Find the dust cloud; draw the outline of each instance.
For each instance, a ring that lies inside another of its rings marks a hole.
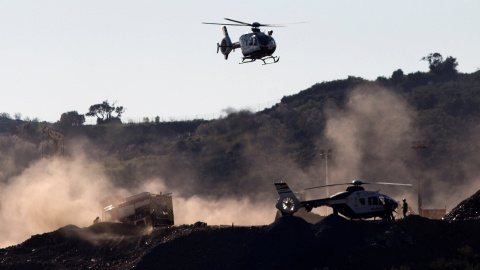
[[[103,168],[87,160],[85,156],[77,155],[73,158],[42,158],[23,171],[21,175],[12,178],[7,182],[1,184],[2,194],[0,198],[0,223],[2,227],[0,234],[0,247],[4,247],[22,242],[32,235],[52,231],[69,224],[80,226],[90,226],[94,218],[100,214],[99,198],[114,190],[103,173]],[[122,191],[117,189],[117,193]]]
[[[413,187],[367,186],[371,190],[378,190],[399,200],[406,198],[413,210],[418,211],[418,179],[421,178],[423,189],[423,208],[446,208],[450,210],[462,200],[471,195],[480,188],[478,177],[479,170],[466,161],[478,159],[468,155],[458,162],[458,174],[462,173],[468,178],[460,185],[452,185],[452,179],[445,178],[447,168],[442,164],[431,164],[427,167],[418,168],[418,154],[411,149],[411,142],[417,140],[428,138],[428,134],[424,134],[414,127],[414,118],[418,112],[411,108],[405,100],[388,89],[370,84],[352,90],[344,109],[331,109],[326,112],[328,116],[325,136],[334,150],[334,157],[329,165],[329,184],[350,182],[356,178],[368,182],[386,182],[409,183]],[[479,138],[474,133],[468,138]],[[342,188],[331,188],[339,192]],[[462,142],[466,145],[474,142]]]
[[[333,148],[332,161],[329,165],[329,184],[348,183],[356,179],[366,182],[391,182],[413,184],[415,178],[408,162],[414,157],[410,147],[411,139],[418,133],[411,127],[415,113],[403,99],[387,89],[370,84],[355,88],[351,91],[344,108],[340,109],[330,109],[326,111],[327,117],[325,136]],[[366,189],[375,190],[381,189],[381,192],[392,196],[398,200],[404,197],[411,202],[415,197],[416,188],[376,186],[365,186]],[[345,190],[345,186],[329,188],[329,195]]]
[[[260,204],[251,202],[248,198],[243,198],[239,199],[233,198],[218,200],[210,200],[207,198],[203,198],[195,196],[187,199],[183,198],[174,199],[174,204],[183,206],[177,208],[175,213],[178,224],[191,224],[197,221],[203,221],[210,225],[231,225],[231,224],[248,226],[269,224],[273,222],[275,217],[275,211],[273,207],[273,203]]]
[[[390,177],[390,181],[398,181],[405,178],[411,179],[410,174],[405,174],[406,168],[403,160],[411,152],[410,147],[411,136],[414,131],[410,128],[413,117],[413,112],[408,106],[406,102],[386,89],[378,87],[365,86],[353,90],[344,110],[328,111],[326,134],[327,139],[331,140],[335,146],[336,160],[335,167],[332,171],[332,179],[355,179],[366,176],[365,174],[379,166],[368,161],[381,162],[382,165],[388,165]],[[367,162],[369,168],[361,167]],[[373,179],[367,181],[379,181],[384,179]]]
[[[445,156],[441,157],[445,162],[430,169],[430,168],[424,173],[425,181],[425,191],[430,197],[430,201],[424,202],[425,206],[432,208],[445,208],[449,211],[465,199],[471,196],[480,189],[480,168],[478,165],[480,162],[480,141],[477,139],[480,138],[480,122],[469,127],[465,130],[457,130],[464,139],[451,142],[449,151],[445,151]]]
[[[269,224],[274,221],[275,216],[274,201],[270,201],[263,203],[257,200],[253,201],[248,197],[223,198],[219,199],[216,195],[210,198],[196,195],[188,197],[178,196],[182,193],[181,190],[169,189],[162,179],[150,179],[141,184],[136,192],[149,191],[153,193],[167,191],[172,193],[175,220],[175,224],[179,225],[184,224],[192,224],[198,221],[204,222],[210,225],[259,225]]]
[[[0,248],[17,244],[27,239],[32,235],[49,232],[70,224],[80,227],[90,226],[95,217],[101,216],[101,209],[100,200],[111,195],[118,195],[126,197],[145,191],[153,193],[172,192],[175,218],[175,225],[190,224],[200,221],[213,225],[253,225],[268,224],[273,221],[275,212],[272,208],[273,203],[263,205],[252,202],[248,198],[212,199],[195,196],[187,198],[179,196],[180,191],[169,189],[162,179],[154,178],[138,183],[137,187],[127,190],[113,186],[105,173],[104,167],[90,160],[84,154],[76,154],[69,158],[43,158],[34,163],[20,175],[13,178],[8,182],[0,184],[2,195],[0,199],[0,223],[2,227],[0,234]]]

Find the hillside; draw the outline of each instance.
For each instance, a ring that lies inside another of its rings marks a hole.
[[[64,157],[59,159],[52,156],[52,142],[43,137],[41,130],[47,123],[3,119],[9,126],[0,138],[0,184],[6,195],[0,199],[1,223],[6,225],[6,232],[28,219],[30,225],[16,235],[2,233],[5,243],[18,243],[31,235],[55,229],[68,224],[88,224],[102,212],[98,202],[105,197],[118,194],[125,196],[146,190],[154,192],[166,190],[173,192],[177,224],[190,224],[200,220],[213,224],[257,225],[270,223],[274,216],[274,203],[277,197],[272,182],[285,181],[295,190],[326,183],[327,160],[329,183],[342,183],[357,179],[376,181],[411,183],[415,186],[409,189],[384,187],[381,191],[397,199],[406,198],[415,212],[417,208],[417,184],[420,179],[424,190],[424,208],[445,208],[449,211],[474,190],[480,189],[478,182],[480,155],[478,139],[480,128],[480,71],[470,74],[404,73],[398,70],[388,78],[381,77],[374,81],[353,77],[335,81],[319,83],[294,95],[284,97],[279,104],[260,112],[238,111],[214,121],[159,122],[135,124],[69,125],[60,121],[50,125],[65,134]],[[426,141],[426,149],[411,149],[412,141]],[[311,199],[326,196],[326,190],[307,194]],[[322,150],[334,149],[326,161]],[[14,215],[7,206],[13,201],[17,211]],[[38,208],[54,210],[61,214],[33,210]],[[342,190],[331,188],[329,195]],[[71,208],[76,209],[75,215],[71,214]],[[244,209],[249,209],[249,215],[245,215]]]
[[[479,146],[475,137],[479,132],[480,84],[480,72],[469,74],[459,74],[453,78],[444,78],[435,74],[419,72],[400,76],[396,70],[391,78],[378,78],[375,82],[353,77],[342,80],[319,83],[294,95],[284,97],[278,105],[258,113],[243,111],[235,112],[215,121],[199,121],[67,127],[57,124],[52,126],[66,134],[65,153],[71,155],[78,150],[78,143],[88,139],[88,146],[83,147],[84,152],[105,164],[108,175],[117,185],[128,187],[135,185],[135,179],[143,179],[155,176],[166,180],[172,189],[185,186],[184,179],[190,179],[193,184],[203,183],[189,191],[185,189],[185,197],[197,193],[214,193],[220,196],[249,191],[230,188],[244,182],[243,188],[265,184],[264,188],[271,189],[269,179],[291,179],[302,173],[305,179],[300,184],[319,177],[324,161],[319,153],[322,148],[334,148],[334,154],[330,165],[333,178],[350,180],[354,178],[373,179],[415,179],[419,160],[421,168],[428,168],[427,178],[442,182],[468,183],[477,172]],[[27,122],[17,128],[17,136],[38,148],[43,138],[40,132],[41,124]],[[418,159],[410,148],[411,142],[417,140],[427,141],[427,147]],[[31,161],[39,158],[38,151],[31,150]],[[352,173],[340,173],[335,167],[348,168]],[[20,163],[29,164],[29,157],[23,157]],[[359,157],[350,161],[353,152]],[[350,126],[343,126],[345,122],[355,123]],[[360,141],[352,145],[351,139]],[[356,167],[349,168],[353,162]],[[4,142],[12,147],[11,142]]]

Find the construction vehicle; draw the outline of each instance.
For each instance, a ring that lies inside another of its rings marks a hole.
[[[62,156],[63,156],[64,152],[64,134],[49,127],[44,127],[43,129],[43,133],[46,137],[47,136],[53,140],[54,147],[54,151],[55,155]]]
[[[148,192],[143,192],[132,196],[124,198],[123,201],[117,204],[111,204],[103,208],[102,217],[102,221],[119,222],[145,227],[148,226],[156,227],[161,226],[169,226],[174,225],[174,219],[172,198],[171,193],[152,194]]]

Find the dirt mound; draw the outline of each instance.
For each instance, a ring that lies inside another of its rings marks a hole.
[[[265,230],[268,234],[274,236],[272,237],[279,236],[288,236],[288,237],[292,236],[296,238],[300,237],[301,238],[306,238],[304,237],[313,238],[313,232],[311,226],[311,224],[307,222],[302,218],[294,216],[283,216],[271,224],[266,227]]]
[[[307,269],[313,267],[312,261],[304,258],[314,256],[313,252],[315,249],[315,234],[310,223],[307,222],[302,218],[294,216],[284,216],[264,228],[265,233],[262,237],[258,239],[257,243],[251,253],[251,260],[256,263],[251,265],[249,269]]]
[[[157,247],[151,250],[136,266],[140,269],[154,269],[158,267],[166,269],[304,269],[306,265],[313,266],[310,260],[304,260],[305,256],[314,250],[315,237],[310,224],[301,218],[290,216],[280,218],[270,225],[261,227],[240,227],[218,228],[210,226],[206,228],[199,228],[188,235],[184,235]]]
[[[35,235],[21,244],[3,249],[0,249],[0,269],[78,269],[97,268],[101,269],[106,268],[118,268],[127,269],[133,267],[140,259],[147,250],[151,248],[152,240],[151,236],[137,227],[119,223],[105,223],[95,224],[86,228],[80,228],[74,225],[67,225],[55,231],[39,235]]]
[[[109,222],[99,222],[87,228],[86,231],[97,235],[101,234],[105,234],[123,236],[136,236],[140,235],[144,233],[144,229],[140,227],[128,224]]]
[[[397,269],[402,268],[409,269],[448,268],[465,269],[480,265],[479,257],[480,251],[480,220],[463,220],[451,221],[431,220],[417,216],[408,216],[407,218],[388,222],[348,220],[340,216],[331,215],[316,224],[311,224],[298,217],[290,216],[280,218],[270,225],[247,227],[230,227],[208,226],[203,223],[145,230],[119,223],[99,223],[86,228],[69,225],[52,232],[34,236],[21,244],[0,250],[0,269],[203,269]]]
[[[263,233],[261,227],[234,227],[222,228],[210,226],[208,227],[199,227],[195,228],[187,234],[175,238],[151,249],[142,259],[137,266],[138,269],[247,269],[251,261],[248,260],[250,251],[249,248],[254,247],[257,239]]]
[[[468,198],[463,201],[450,211],[443,219],[450,220],[459,220],[476,219],[480,219],[480,190],[475,193],[475,194]]]

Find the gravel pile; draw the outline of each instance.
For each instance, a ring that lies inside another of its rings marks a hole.
[[[457,220],[480,219],[480,190],[475,193],[475,194],[468,198],[463,201],[444,217],[445,220]]]

